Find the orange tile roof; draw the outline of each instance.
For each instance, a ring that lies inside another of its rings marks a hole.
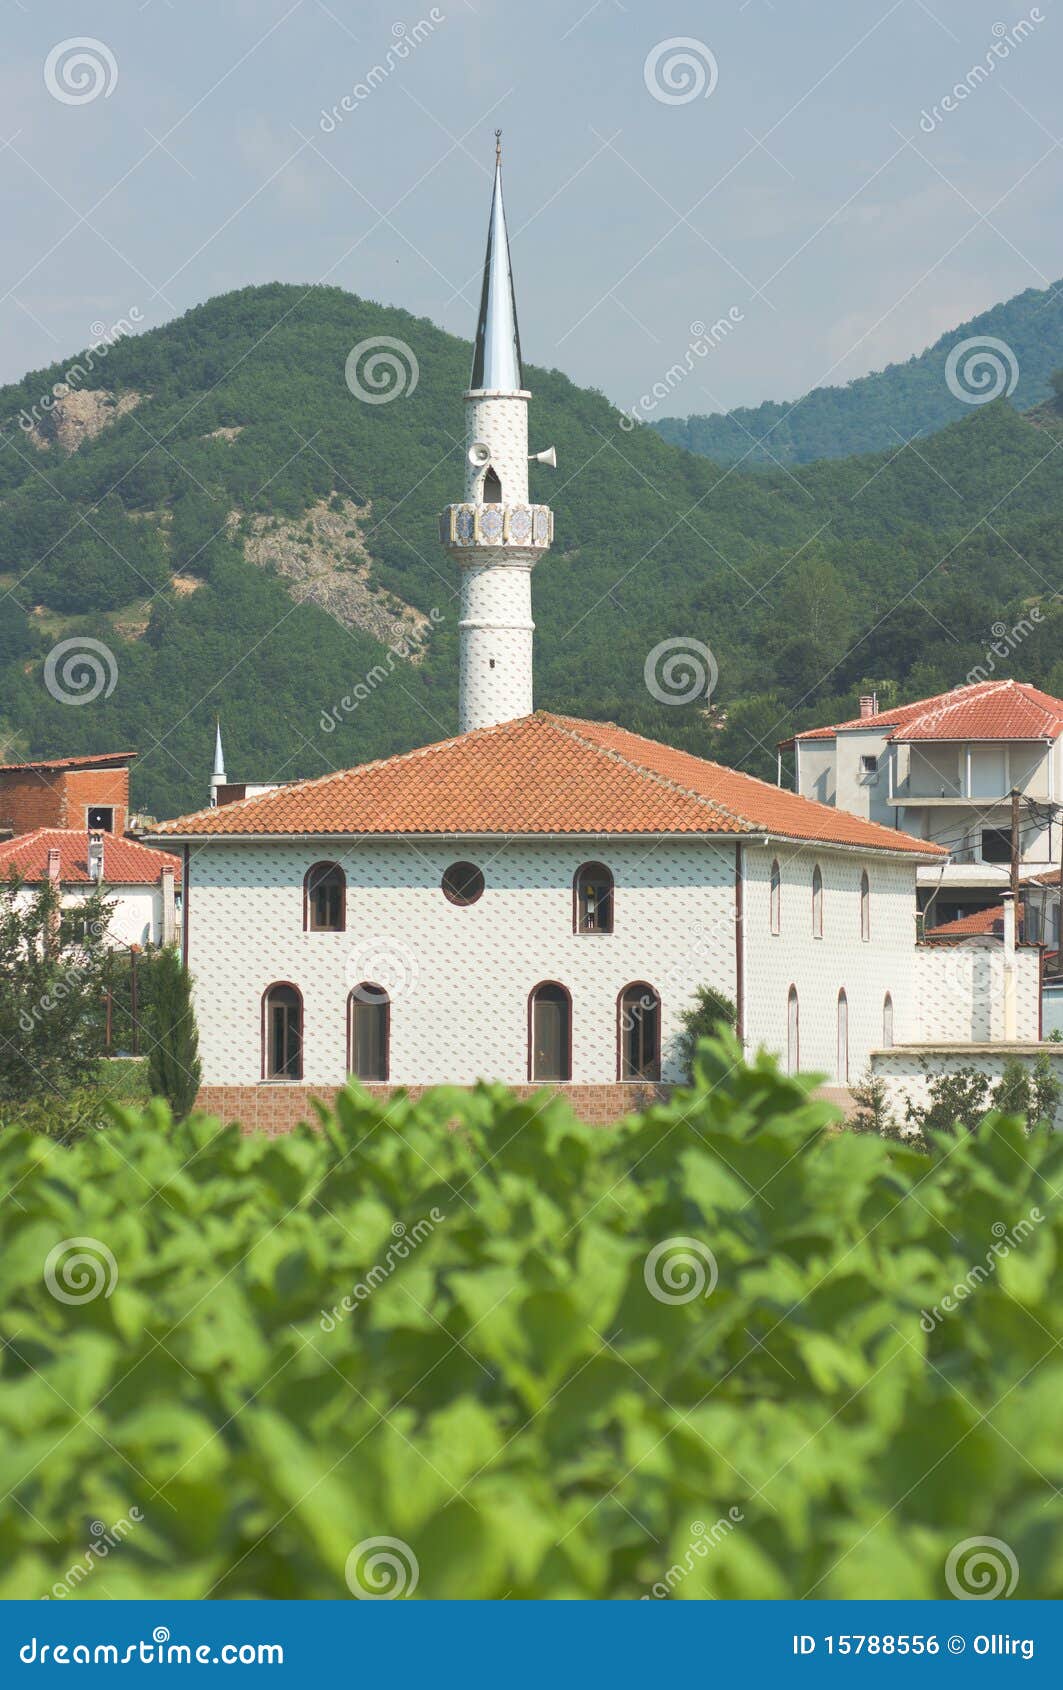
[[[50,847],[60,850],[60,880],[62,884],[91,884],[87,859],[88,836],[85,831],[41,828],[0,844],[0,878],[5,880],[14,872],[20,879],[34,885],[47,878],[47,860]],[[153,885],[159,882],[163,866],[174,868],[176,885],[181,882],[181,862],[176,856],[119,835],[104,834],[104,863],[105,885]]]
[[[765,833],[788,838],[935,857],[945,855],[944,849],[616,727],[539,712],[416,750],[156,825],[153,837],[239,837],[301,834],[375,835],[612,835],[677,834],[738,836]]]
[[[878,732],[895,741],[924,740],[1027,740],[1054,739],[1063,733],[1063,702],[1028,684],[1008,679],[975,683],[927,699],[881,711],[873,715],[805,731],[783,744],[833,738],[840,732],[861,729]]]
[[[956,939],[974,936],[1003,934],[1004,906],[999,905],[969,913],[926,930],[926,939]]]
[[[58,769],[88,767],[95,767],[110,763],[124,764],[135,759],[139,753],[133,751],[120,752],[48,759],[25,760],[20,762],[0,764],[0,773],[22,770],[30,771],[46,769]]]

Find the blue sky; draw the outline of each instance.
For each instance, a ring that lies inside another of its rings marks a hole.
[[[227,289],[270,280],[327,281],[473,335],[496,123],[505,128],[506,188],[524,353],[629,407],[687,351],[695,324],[740,312],[735,328],[657,412],[683,414],[787,397],[903,359],[994,301],[1063,276],[1059,73],[1062,26],[1057,0],[1003,7],[999,0],[729,0],[713,5],[635,0],[463,0],[351,5],[339,0],[53,0],[5,0],[0,167],[5,202],[0,378],[10,380],[72,352],[134,307],[149,327]],[[90,37],[106,95],[65,101],[45,81],[49,53],[75,37]],[[941,102],[1022,18],[1028,32],[946,112]],[[323,122],[347,94],[354,109]]]

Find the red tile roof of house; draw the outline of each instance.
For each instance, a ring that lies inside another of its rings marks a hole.
[[[91,884],[87,859],[88,836],[84,831],[42,828],[0,843],[0,879],[6,880],[13,873],[29,884],[38,884],[47,878],[48,850],[54,848],[60,851],[60,884]],[[104,834],[104,873],[106,886],[153,885],[159,883],[164,865],[174,869],[176,885],[181,882],[181,862],[176,856],[120,835]]]
[[[125,764],[135,759],[138,754],[134,751],[74,756],[51,759],[33,759],[12,763],[0,764],[0,774],[20,770],[64,769],[68,768],[95,767],[106,764]]]
[[[912,740],[1041,740],[1057,738],[1063,731],[1063,702],[1026,683],[1009,680],[978,682],[940,695],[832,725],[807,730],[782,744],[834,738],[841,731],[866,730],[885,734],[888,739],[901,742]]]
[[[324,835],[619,835],[674,834],[739,836],[760,834],[931,857],[945,855],[944,849],[616,727],[540,712],[409,752],[156,825],[153,837],[235,837],[303,834]]]
[[[968,913],[958,918],[926,930],[925,937],[929,939],[960,939],[974,936],[1003,934],[1004,906],[998,905]]]

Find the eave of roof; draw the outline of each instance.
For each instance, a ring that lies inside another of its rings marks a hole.
[[[164,843],[224,839],[459,837],[727,838],[758,837],[936,860],[947,854],[941,848],[616,727],[540,712],[412,751],[160,824],[147,838]]]
[[[108,764],[123,765],[135,759],[139,754],[135,751],[120,752],[50,759],[27,760],[19,762],[0,764],[0,774],[24,770],[28,772],[52,769],[74,769],[82,767],[100,767]]]

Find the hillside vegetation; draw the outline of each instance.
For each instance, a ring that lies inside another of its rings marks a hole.
[[[900,442],[935,431],[965,415],[966,403],[951,390],[945,376],[950,352],[968,340],[983,346],[988,337],[1005,343],[1014,358],[1013,368],[998,357],[1001,384],[1008,386],[1012,402],[1019,410],[1032,407],[1048,396],[1051,373],[1063,363],[1063,283],[1042,290],[1030,289],[952,329],[919,355],[843,385],[818,387],[792,402],[768,402],[723,413],[663,419],[654,425],[666,440],[725,464],[740,463],[745,468],[805,463],[820,458],[895,449]],[[993,380],[989,366],[975,367],[957,358],[959,375],[967,367],[971,380],[957,382],[963,391],[985,392],[972,384]]]
[[[0,1481],[7,1499],[0,1597],[338,1598],[369,1593],[435,1598],[928,1598],[985,1591],[1052,1598],[1063,1588],[1063,1455],[1056,1420],[1063,1380],[1063,1144],[999,1116],[924,1155],[871,1137],[824,1131],[836,1113],[764,1058],[750,1069],[724,1041],[702,1049],[697,1087],[609,1134],[579,1125],[562,1099],[518,1101],[498,1085],[382,1104],[348,1091],[318,1129],[270,1139],[202,1118],[174,1128],[159,1104],[66,1148],[17,1130],[0,1135],[0,1177],[19,1197],[0,1211]],[[953,1553],[987,1537],[1004,1546],[998,1571]]]
[[[0,592],[0,748],[9,757],[140,747],[134,800],[159,816],[205,802],[216,711],[222,716],[231,779],[306,777],[443,737],[457,730],[457,571],[438,547],[436,513],[462,491],[463,405],[471,349],[427,322],[332,289],[273,285],[221,296],[162,329],[116,342],[90,375],[101,399],[76,448],[29,437],[16,421],[68,367],[39,372],[0,393]],[[532,494],[556,507],[556,548],[535,570],[537,703],[630,727],[773,776],[775,741],[794,727],[850,713],[868,681],[914,696],[962,681],[985,658],[994,625],[1012,626],[1034,606],[1041,619],[999,668],[1063,691],[1056,593],[1063,576],[1063,464],[1057,440],[998,401],[906,449],[748,476],[672,447],[648,427],[626,432],[604,397],[532,365],[532,449],[557,444],[559,471],[532,465]],[[713,702],[662,703],[646,688],[646,654],[671,638],[710,646],[720,673]],[[420,366],[416,388],[389,403],[360,402],[343,379],[350,349],[377,335],[404,341]],[[62,703],[45,684],[45,657],[62,639],[99,640],[113,656],[90,704]]]

